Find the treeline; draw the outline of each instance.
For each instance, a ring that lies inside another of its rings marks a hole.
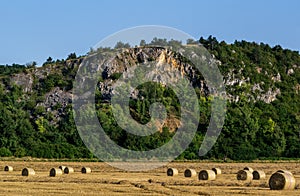
[[[0,76],[10,75],[18,73],[23,71],[27,68],[26,67],[25,65],[15,64],[11,64],[13,65],[0,65]]]

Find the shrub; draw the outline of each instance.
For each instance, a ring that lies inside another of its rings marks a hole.
[[[1,147],[0,150],[0,156],[3,157],[8,157],[12,156],[12,154],[10,150],[4,147]]]

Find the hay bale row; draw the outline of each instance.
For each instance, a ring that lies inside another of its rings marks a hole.
[[[64,166],[59,166],[59,169],[61,169],[65,175],[66,174],[74,173],[74,169],[72,167]],[[92,171],[90,167],[82,167],[81,169],[81,173],[85,174],[93,172]]]
[[[71,167],[69,167],[62,165],[61,165],[57,168],[51,168],[49,174],[49,176],[53,177],[57,176],[61,176],[63,174],[67,174],[75,172],[73,171],[75,170]]]
[[[82,173],[84,174],[91,173],[91,168],[87,167],[82,167],[81,172]]]
[[[237,173],[237,180],[247,181],[251,181],[253,179],[253,175],[251,171],[250,173],[250,170],[239,170]]]
[[[292,173],[288,171],[284,170],[278,170],[278,171],[272,174],[269,180],[269,186],[271,190],[290,190],[295,189],[296,181]]]
[[[220,168],[212,168],[212,170],[203,170],[199,172],[198,178],[202,180],[213,180],[217,177],[216,176],[221,174],[222,173]],[[195,169],[191,169],[189,168],[184,171],[184,177],[193,177],[197,176],[197,173]],[[174,176],[178,175],[178,170],[175,168],[168,168],[167,172],[167,176]],[[200,174],[201,172],[201,176]]]
[[[212,170],[202,170],[200,171],[198,176],[199,180],[215,180],[216,178],[216,173]]]
[[[175,168],[168,168],[167,172],[167,176],[174,176],[178,175],[178,170]]]
[[[11,172],[13,171],[13,167],[11,166],[5,166],[4,169],[4,171]]]
[[[213,168],[212,170],[204,170],[200,171],[199,175],[198,176],[199,180],[212,180],[216,179],[216,176],[222,174],[221,169],[217,168]],[[195,169],[191,169],[189,168],[184,171],[184,177],[193,177],[197,176],[197,173]],[[178,175],[178,170],[175,168],[168,168],[167,172],[167,176],[174,176]]]
[[[295,189],[296,181],[293,175],[290,171],[284,170],[279,170],[272,174],[269,180],[269,186],[271,190],[282,190],[286,189],[290,190]],[[247,181],[265,179],[267,174],[261,170],[256,170],[251,173],[252,168],[246,167],[244,169],[237,172],[237,180]],[[199,180],[215,180],[217,175],[221,175],[221,170],[218,168],[212,168],[212,170],[201,170],[198,176]],[[60,166],[57,168],[52,168],[50,171],[50,176],[54,177],[55,176],[59,176],[63,174],[63,173],[68,174],[73,173],[74,169],[72,167]],[[22,176],[31,176],[35,175],[34,169],[30,168],[24,168],[22,171]],[[193,169],[186,169],[184,173],[184,177],[193,177],[197,175],[197,172]],[[168,168],[167,173],[168,176],[173,176],[178,175],[178,170],[175,168]],[[85,174],[87,173],[91,173],[91,168],[87,167],[82,167],[81,172]],[[5,166],[3,171],[13,171],[13,166]],[[60,169],[64,167],[64,170]]]
[[[35,175],[35,171],[31,168],[24,168],[22,171],[22,176],[30,176]]]
[[[187,177],[195,177],[197,174],[196,170],[192,169],[186,169],[184,172],[184,176]]]
[[[72,167],[60,166],[58,167],[60,168],[52,168],[50,171],[50,176],[58,176],[63,174],[63,173],[67,174],[74,173],[74,169]],[[34,169],[30,168],[24,168],[22,171],[22,176],[30,176],[35,175],[35,173]],[[82,167],[81,172],[86,174],[87,173],[91,173],[91,168],[87,167]],[[13,171],[13,167],[11,166],[5,166],[4,169],[4,171],[10,172]],[[64,170],[61,169],[64,168]],[[177,173],[178,175],[178,170]]]

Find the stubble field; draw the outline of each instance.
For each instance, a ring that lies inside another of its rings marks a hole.
[[[104,163],[94,162],[48,162],[26,161],[0,161],[0,195],[300,195],[300,189],[298,189],[300,181],[300,163],[294,162],[290,163],[286,162],[282,163],[220,163],[198,162],[175,162],[154,170],[143,172],[128,172],[116,169]],[[272,173],[279,169],[283,169],[291,171],[294,175],[296,179],[296,190],[286,190],[278,191],[270,190],[268,186],[268,181]],[[198,180],[198,176],[190,178],[185,178],[183,174],[185,169],[190,168],[194,169],[198,172],[203,169],[210,169],[214,167],[218,167],[222,169],[222,174],[217,176],[217,179],[213,181],[202,181]],[[256,170],[262,170],[267,174],[266,179],[249,182],[238,181],[236,178],[237,171],[244,168],[246,165]],[[66,174],[56,177],[50,177],[49,172],[52,167],[57,167],[63,165],[73,167],[75,172],[71,174]],[[21,170],[26,167],[33,168],[36,173],[34,176],[21,176]],[[179,172],[178,176],[171,177],[166,175],[167,167],[177,168]],[[84,166],[91,167],[93,173],[87,174],[82,174],[80,169]],[[2,169],[7,165],[11,165],[15,170],[11,172],[6,172]]]

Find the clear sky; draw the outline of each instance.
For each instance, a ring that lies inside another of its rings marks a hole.
[[[40,65],[50,56],[54,59],[65,59],[72,51],[79,55],[85,54],[96,44],[105,37],[122,29],[142,25],[165,25],[179,29],[197,38],[213,35],[220,41],[224,40],[231,43],[235,40],[243,40],[268,43],[272,46],[279,44],[283,47],[300,51],[300,0],[253,0],[249,1],[235,0],[209,0],[205,1],[197,0],[88,0],[53,0],[49,1],[33,0],[2,0],[0,4],[0,64],[9,64],[16,63],[25,64],[32,61],[37,61]]]

